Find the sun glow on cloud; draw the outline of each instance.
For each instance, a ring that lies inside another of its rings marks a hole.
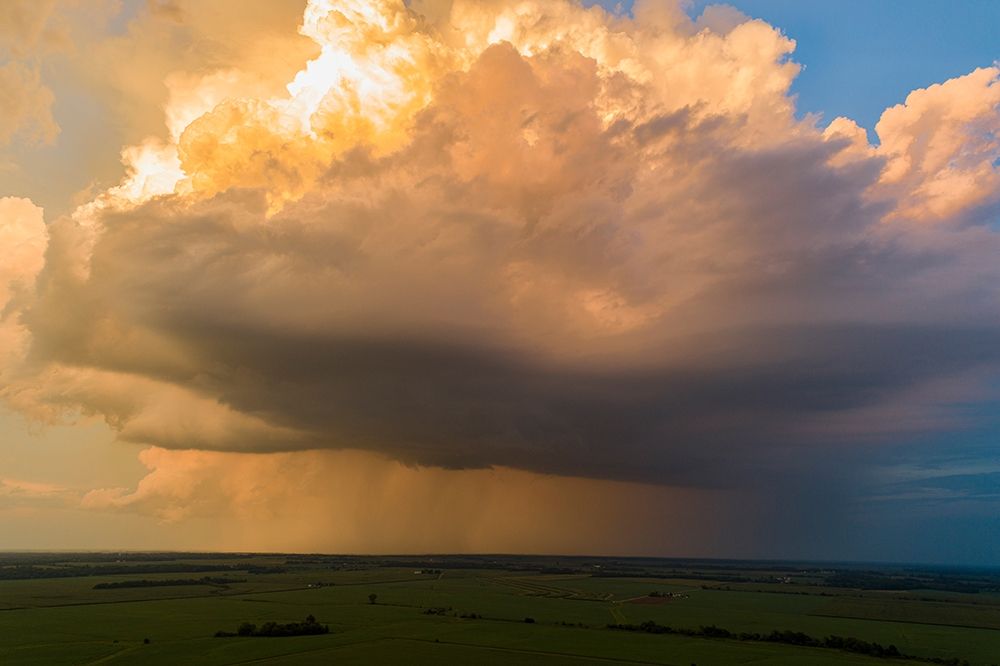
[[[129,207],[166,194],[210,195],[232,187],[266,186],[273,213],[286,201],[302,195],[332,157],[361,144],[379,152],[397,148],[406,140],[406,129],[413,116],[429,102],[433,85],[445,70],[444,63],[456,56],[423,32],[415,15],[399,0],[367,1],[309,0],[299,32],[315,41],[321,50],[287,85],[288,97],[263,99],[242,95],[240,76],[228,71],[192,78],[176,77],[170,82],[172,97],[164,111],[171,139],[165,143],[153,137],[122,152],[128,174],[123,183],[80,211],[81,220],[108,207]],[[266,165],[253,162],[260,153],[267,153]],[[297,172],[283,179],[288,170]]]
[[[242,95],[239,77],[223,71],[191,80],[173,79],[172,97],[165,110],[171,140],[167,144],[153,138],[122,152],[128,175],[124,182],[98,199],[97,208],[135,205],[164,194],[209,195],[234,187],[265,187],[273,213],[306,192],[332,158],[361,145],[379,155],[405,145],[414,117],[427,107],[445,76],[468,69],[488,47],[507,42],[528,58],[551,52],[573,53],[596,62],[601,84],[593,101],[606,127],[616,121],[694,105],[705,113],[745,113],[752,116],[753,136],[773,134],[768,116],[775,114],[783,128],[792,108],[784,94],[799,67],[781,60],[795,44],[764,23],[750,22],[734,27],[730,33],[671,34],[677,17],[648,7],[649,26],[637,27],[598,8],[585,10],[568,0],[546,2],[486,3],[461,0],[451,3],[447,25],[433,25],[398,0],[309,0],[300,30],[321,48],[287,86],[288,97],[264,98]],[[652,98],[638,105],[635,92],[622,98],[622,87],[641,85]],[[665,60],[687,59],[692,63],[682,68],[662,69]],[[731,78],[728,63],[741,63],[736,81]],[[91,214],[93,205],[83,207],[81,218]]]
[[[151,138],[122,152],[127,178],[77,213],[83,220],[108,207],[129,207],[166,194],[209,196],[233,187],[265,187],[272,213],[307,192],[333,158],[361,145],[379,155],[405,146],[414,118],[431,103],[436,90],[450,73],[465,71],[491,46],[507,42],[528,58],[563,51],[595,62],[600,83],[592,102],[606,128],[619,120],[639,122],[673,110],[688,109],[703,117],[745,115],[746,123],[736,142],[759,146],[783,142],[790,132],[808,131],[791,122],[792,104],[786,92],[800,67],[787,59],[795,43],[762,21],[738,22],[719,33],[696,24],[686,28],[674,8],[638,2],[635,22],[609,15],[599,8],[583,9],[571,1],[491,3],[467,1],[415,3],[433,15],[446,13],[446,22],[433,23],[400,0],[309,0],[299,30],[321,49],[287,84],[287,97],[250,97],[238,73],[224,71],[167,81],[173,94],[164,111],[170,140]],[[961,80],[915,93],[907,105],[888,110],[878,128],[881,145],[866,152],[887,159],[880,190],[892,191],[907,182],[914,201],[923,201],[925,211],[914,204],[904,211],[911,217],[950,215],[995,191],[996,169],[988,157],[996,151],[997,70],[982,69]],[[949,121],[938,131],[929,152],[914,143],[924,130],[918,125],[933,114],[936,95]],[[990,138],[977,148],[979,160],[959,172],[948,160],[962,151],[970,130]],[[852,130],[852,120],[837,118],[827,134],[868,143]],[[933,162],[916,168],[914,149]],[[526,126],[523,137],[533,145],[534,130]]]
[[[851,119],[795,118],[793,40],[771,25],[720,9],[691,20],[680,3],[646,0],[628,17],[565,0],[309,0],[299,26],[304,55],[287,67],[210,39],[197,53],[225,53],[212,67],[198,62],[166,71],[161,133],[137,132],[121,152],[125,177],[64,217],[44,223],[41,209],[25,199],[0,198],[0,239],[18,248],[0,267],[0,394],[10,406],[43,422],[97,414],[125,441],[141,444],[150,474],[138,489],[103,488],[85,496],[87,509],[146,512],[179,523],[205,505],[290,505],[301,478],[318,504],[350,505],[349,492],[327,492],[311,467],[322,468],[352,490],[350,469],[368,470],[388,494],[438,506],[437,483],[465,497],[480,483],[496,492],[478,515],[497,521],[516,496],[553,501],[543,482],[581,499],[599,485],[606,496],[701,502],[720,489],[771,491],[812,463],[808,450],[831,452],[955,424],[949,406],[971,399],[1000,365],[996,334],[999,234],[988,224],[1000,204],[1000,69],[990,66],[917,92],[882,115],[875,146]],[[125,88],[148,73],[143,42],[183,44],[197,23],[221,41],[218,19],[199,14],[205,3],[177,1],[166,15],[140,14],[127,34],[105,47]],[[538,526],[585,524],[587,516],[562,506]],[[623,500],[603,515],[607,525],[630,510]],[[475,546],[501,548],[484,535]],[[282,467],[274,486],[269,460]]]

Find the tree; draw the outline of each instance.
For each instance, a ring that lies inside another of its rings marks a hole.
[[[377,599],[377,594],[373,593],[372,593],[368,595],[368,597],[370,604],[375,604]]]

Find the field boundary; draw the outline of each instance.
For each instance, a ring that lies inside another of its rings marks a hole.
[[[933,622],[906,620],[900,620],[876,617],[870,617],[847,615],[840,615],[816,613],[806,613],[805,616],[835,619],[857,620],[869,622],[885,622],[889,623],[948,627],[989,631],[1000,631],[1000,627],[988,627],[972,625],[941,622]]]

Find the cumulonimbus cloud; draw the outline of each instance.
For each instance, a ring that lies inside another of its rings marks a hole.
[[[327,448],[372,450],[409,463],[447,467],[500,466],[559,474],[670,484],[719,485],[768,476],[804,451],[955,424],[949,403],[965,399],[997,368],[997,233],[987,222],[997,216],[1000,71],[990,67],[918,92],[882,116],[875,147],[850,120],[797,119],[789,87],[799,68],[789,58],[795,43],[768,24],[717,11],[696,24],[670,3],[638,2],[632,18],[564,1],[312,0],[300,30],[321,48],[278,97],[233,70],[172,76],[167,135],[125,150],[127,179],[69,216],[34,230],[31,243],[46,245],[44,265],[15,268],[3,278],[30,286],[7,298],[5,320],[25,342],[6,362],[3,396],[24,411],[48,419],[79,410],[103,415],[128,440],[165,447],[257,452]]]

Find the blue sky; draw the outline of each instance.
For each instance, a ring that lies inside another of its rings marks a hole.
[[[799,112],[821,112],[827,120],[841,115],[850,117],[871,131],[885,107],[902,102],[909,91],[928,86],[991,64],[1000,57],[1000,2],[985,0],[843,0],[836,2],[811,2],[804,0],[733,0],[728,3],[750,16],[763,19],[780,28],[798,42],[794,59],[805,67],[792,89],[799,95]],[[693,0],[689,12],[696,17],[708,5],[719,3],[708,0]],[[617,0],[604,0],[603,5],[613,7]]]

